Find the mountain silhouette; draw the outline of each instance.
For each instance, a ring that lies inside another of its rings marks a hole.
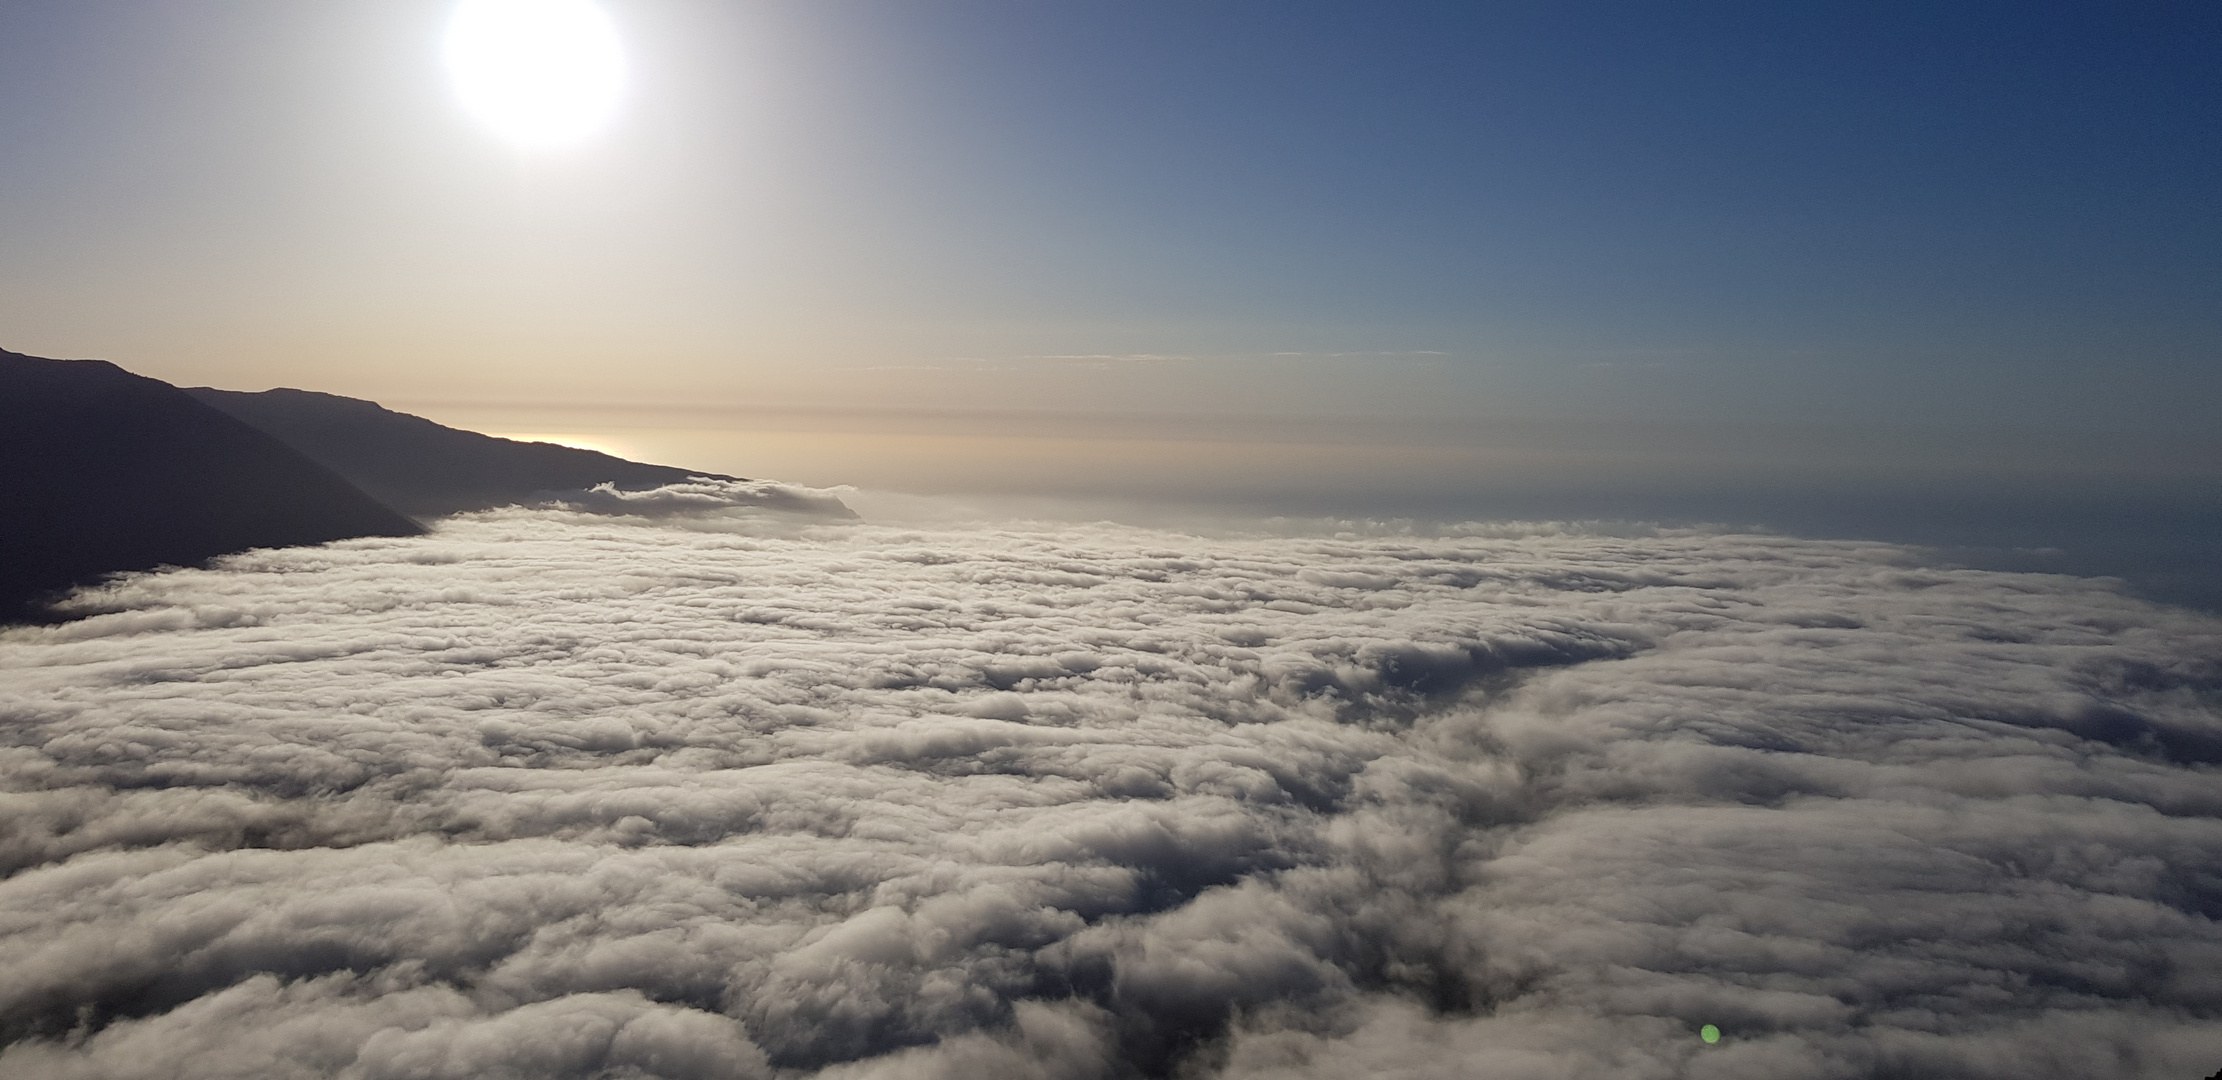
[[[50,360],[0,350],[0,622],[52,618],[44,605],[70,586],[89,583],[112,572],[199,564],[214,556],[253,548],[313,544],[351,537],[419,535],[422,527],[287,444],[169,384],[96,360]]]
[[[741,479],[713,473],[635,462],[594,451],[537,442],[521,442],[443,426],[423,418],[390,410],[370,401],[284,387],[256,393],[197,387],[184,392],[276,438],[395,509],[419,518],[535,501],[608,483],[622,490],[648,489],[701,477],[717,480]]]

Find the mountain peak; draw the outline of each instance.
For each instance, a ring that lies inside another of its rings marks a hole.
[[[640,490],[702,478],[727,481],[742,479],[721,474],[631,461],[601,452],[547,443],[522,442],[449,427],[366,400],[286,387],[254,393],[199,387],[184,392],[279,439],[306,456],[334,470],[391,507],[420,518],[537,501],[606,484],[621,490]]]
[[[41,599],[112,572],[197,564],[217,555],[259,547],[295,546],[368,535],[405,536],[422,533],[421,526],[374,499],[338,474],[267,434],[167,384],[98,360],[53,360],[0,351],[0,541],[0,619],[41,615]]]

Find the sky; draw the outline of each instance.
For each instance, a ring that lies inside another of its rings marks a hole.
[[[181,385],[291,386],[365,397],[461,427],[597,446],[635,458],[819,485],[1129,504],[1208,504],[1290,514],[1671,518],[2006,550],[2084,550],[2092,530],[2126,521],[2078,571],[2168,575],[2210,563],[2221,489],[2222,89],[2212,77],[2222,18],[2209,4],[1569,4],[602,2],[624,55],[623,93],[608,123],[563,148],[520,149],[466,110],[441,56],[450,2],[0,3],[0,345],[38,355],[105,358]],[[2158,562],[2122,551],[2157,534],[2178,541]],[[2222,604],[2220,580],[2174,595]]]
[[[1689,530],[1494,526],[1196,532],[1101,523],[941,522],[865,504],[863,520],[779,514],[776,484],[707,484],[445,518],[427,535],[244,553],[206,567],[133,575],[76,598],[77,622],[0,630],[0,1011],[0,1077],[46,1080],[225,1077],[1130,1080],[1135,1077],[1716,1080],[2184,1080],[2222,1065],[2222,621],[2073,577],[1932,568],[1895,545]]]

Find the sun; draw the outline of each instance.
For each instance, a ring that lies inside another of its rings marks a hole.
[[[614,23],[592,0],[462,0],[453,13],[444,40],[444,59],[464,108],[510,142],[530,148],[556,147],[578,142],[604,126],[615,114],[624,87],[625,59]]]

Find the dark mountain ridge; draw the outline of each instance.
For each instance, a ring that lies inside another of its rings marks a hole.
[[[653,503],[590,490],[607,484],[624,494],[693,481],[742,482],[742,478],[631,461],[591,450],[506,439],[448,427],[363,400],[294,389],[248,392],[176,387],[97,360],[51,360],[0,350],[0,623],[57,618],[49,604],[69,589],[117,572],[200,564],[215,556],[255,548],[313,544],[354,537],[420,535],[424,519],[460,512],[565,499],[606,512],[654,512]],[[730,496],[775,511],[854,518],[838,499],[760,484],[763,489]]]
[[[198,387],[183,391],[202,402],[267,433],[347,479],[388,506],[418,518],[531,502],[609,482],[621,490],[648,489],[701,477],[716,480],[742,479],[718,474],[636,462],[594,451],[537,442],[521,442],[448,427],[362,399],[284,388],[255,393]]]
[[[97,360],[49,360],[0,350],[0,622],[50,617],[43,604],[66,589],[114,572],[201,563],[217,555],[255,548],[313,544],[360,536],[410,536],[424,529],[286,443],[170,385]]]

